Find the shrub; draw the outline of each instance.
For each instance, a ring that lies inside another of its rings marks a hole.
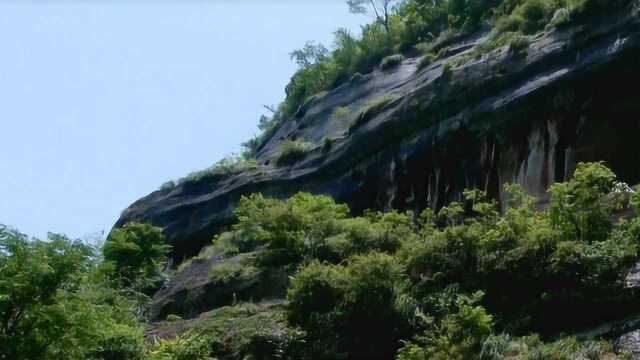
[[[180,316],[173,314],[168,314],[165,320],[169,322],[174,322],[183,320]]]
[[[350,81],[353,82],[357,82],[363,79],[363,75],[361,73],[357,72],[350,77]]]
[[[211,283],[217,285],[224,285],[236,280],[250,278],[257,273],[257,269],[249,264],[244,264],[233,262],[225,262],[213,265],[209,272],[208,276]]]
[[[309,333],[309,340],[314,344],[331,344],[333,338],[338,340],[334,352],[348,354],[348,358],[389,358],[393,356],[400,336],[402,321],[394,306],[398,294],[396,286],[401,278],[401,269],[390,255],[372,253],[367,255],[357,256],[351,259],[347,265],[325,265],[315,262],[303,268],[294,276],[288,294],[289,304],[289,319],[293,325],[298,325]]]
[[[521,55],[526,54],[530,44],[530,39],[526,36],[517,36],[513,38],[509,44],[509,52],[510,52],[515,55]]]
[[[282,143],[281,147],[281,151],[276,161],[277,165],[282,166],[291,165],[301,160],[312,150],[313,146],[311,143],[305,141],[297,140],[295,141],[287,140]]]
[[[430,53],[429,53],[424,56],[421,59],[418,65],[417,70],[421,70],[427,67],[433,63],[436,59],[436,56]]]
[[[211,355],[211,347],[212,339],[208,336],[202,334],[192,333],[187,333],[171,339],[164,339],[156,340],[147,353],[147,360],[154,360],[215,360]]]
[[[164,183],[163,183],[160,188],[161,190],[166,191],[170,190],[176,187],[176,183],[173,181],[168,181]]]
[[[322,151],[325,153],[330,151],[333,145],[332,144],[332,139],[326,136],[323,142]]]
[[[192,184],[218,177],[224,177],[257,168],[258,166],[256,159],[246,159],[241,156],[237,156],[233,155],[222,159],[212,166],[210,168],[200,171],[193,172],[178,181],[179,184]]]
[[[405,60],[404,56],[400,54],[394,54],[396,55],[391,55],[384,58],[383,59],[380,64],[380,68],[384,71],[389,70],[398,66]]]
[[[239,222],[234,226],[232,235],[226,235],[231,243],[245,251],[249,251],[260,245],[264,245],[273,250],[282,250],[289,254],[292,259],[297,260],[316,253],[317,249],[325,238],[334,234],[339,230],[339,222],[347,217],[348,207],[334,202],[330,197],[299,193],[285,201],[266,198],[260,195],[254,195],[242,198],[235,212]]]
[[[493,319],[482,306],[477,305],[483,293],[476,293],[471,296],[457,295],[451,303],[447,304],[446,315],[437,321],[427,320],[427,330],[413,342],[408,342],[399,350],[397,360],[440,359],[475,359],[480,352],[483,343],[492,332],[493,324]]]
[[[560,339],[551,343],[544,344],[539,337],[535,335],[523,337],[513,337],[507,334],[489,336],[484,342],[479,357],[482,360],[495,360],[507,358],[528,359],[547,359],[570,360],[580,358],[602,360],[619,358],[615,352],[611,344],[605,341],[579,341],[573,337],[569,337]]]
[[[0,358],[5,359],[140,359],[143,352],[143,328],[139,322],[140,304],[127,296],[132,292],[109,288],[109,282],[101,275],[96,259],[100,258],[93,248],[78,241],[73,241],[61,235],[49,234],[47,241],[32,239],[0,225],[0,299]]]
[[[442,77],[447,78],[448,78],[451,76],[452,72],[452,66],[450,63],[446,63],[442,65]]]
[[[356,121],[350,128],[350,132],[363,125],[379,113],[389,104],[393,102],[398,99],[396,97],[390,94],[386,94],[373,100],[366,105],[361,111]]]
[[[507,16],[502,17],[497,20],[495,26],[496,33],[516,32],[520,31],[523,26],[524,20],[521,16],[515,15]]]
[[[331,121],[337,122],[339,121],[343,121],[345,120],[350,116],[351,112],[348,107],[338,106],[333,111],[331,115]]]
[[[546,27],[547,30],[555,28],[558,28],[570,22],[571,18],[570,12],[569,10],[565,8],[561,8],[561,9],[556,10],[552,18]]]
[[[133,286],[145,292],[152,292],[163,280],[161,268],[171,248],[166,242],[161,229],[148,224],[130,223],[120,228],[113,230],[105,242],[103,249],[104,258],[107,266],[113,266],[115,276],[124,281],[124,286]]]

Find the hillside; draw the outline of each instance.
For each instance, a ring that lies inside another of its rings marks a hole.
[[[640,122],[634,120],[640,112],[640,100],[634,86],[640,78],[637,67],[640,50],[640,24],[636,4],[624,11],[550,28],[527,38],[525,45],[497,44],[494,33],[483,27],[473,33],[437,42],[431,49],[437,56],[414,54],[389,67],[379,67],[367,75],[357,75],[337,87],[308,98],[256,151],[256,163],[245,169],[202,176],[153,193],[126,208],[117,226],[131,222],[149,222],[162,228],[173,247],[174,265],[184,261],[166,288],[155,294],[151,317],[160,320],[173,313],[186,318],[178,323],[157,322],[150,336],[170,337],[200,328],[237,301],[255,303],[264,310],[253,310],[256,315],[286,306],[287,289],[297,261],[264,265],[264,247],[235,251],[227,258],[219,243],[227,237],[214,237],[235,224],[240,198],[256,193],[284,200],[301,191],[326,195],[348,206],[354,216],[372,210],[422,212],[426,209],[438,210],[452,203],[465,202],[464,189],[475,188],[486,192],[503,211],[509,207],[505,184],[517,184],[535,199],[536,210],[549,207],[549,189],[554,183],[571,180],[578,163],[604,161],[626,184],[640,184],[639,157],[634,140],[640,133]],[[634,273],[620,272],[628,287],[617,300],[578,299],[571,310],[558,304],[546,315],[575,318],[582,312],[599,312],[571,325],[535,320],[532,328],[552,337],[563,330],[579,334],[583,339],[616,338],[616,348],[638,356],[636,308],[632,304],[635,296]],[[221,284],[211,274],[217,268],[234,268],[231,277]],[[353,349],[348,358],[387,358],[391,356]],[[256,271],[238,273],[237,263]],[[513,295],[510,302],[526,301]],[[581,351],[576,348],[568,352],[576,356]],[[603,310],[610,305],[617,311]]]
[[[534,360],[640,360],[640,154],[635,143],[640,135],[640,0],[348,0],[352,12],[373,14],[374,22],[363,27],[360,37],[338,29],[332,51],[312,42],[291,54],[300,66],[287,87],[285,100],[258,124],[263,133],[243,144],[245,152],[167,184],[126,208],[103,245],[92,245],[50,233],[47,240],[32,239],[0,224],[0,359],[191,360]]]
[[[481,50],[490,37],[484,31],[442,46],[441,56],[424,69],[417,70],[421,57],[408,58],[396,67],[385,71],[379,69],[351,80],[335,89],[311,98],[291,118],[286,120],[257,153],[257,165],[239,173],[218,174],[155,192],[137,201],[124,211],[116,226],[131,222],[147,222],[162,227],[173,247],[176,260],[195,255],[216,233],[233,222],[233,210],[241,196],[257,192],[279,198],[286,198],[299,191],[330,195],[338,201],[347,203],[356,215],[367,209],[420,211],[426,208],[438,208],[461,197],[462,189],[473,187],[487,191],[493,198],[502,199],[501,188],[505,183],[518,183],[544,203],[547,187],[569,177],[578,162],[603,160],[628,184],[640,183],[639,156],[633,141],[640,132],[640,123],[633,120],[640,111],[637,94],[633,89],[640,75],[637,65],[640,30],[635,10],[595,19],[585,23],[545,31],[533,37],[524,53],[515,54],[508,44],[492,50]],[[303,142],[309,146],[300,157],[289,163],[278,165],[278,159],[286,142]]]

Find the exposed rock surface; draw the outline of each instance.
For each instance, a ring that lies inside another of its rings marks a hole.
[[[565,179],[579,161],[605,160],[623,180],[634,184],[640,182],[640,153],[637,142],[640,137],[640,93],[636,90],[640,80],[640,22],[635,8],[618,15],[607,16],[606,21],[573,26],[547,32],[534,38],[526,55],[517,57],[506,46],[477,56],[473,49],[487,37],[470,38],[451,47],[446,56],[417,72],[418,58],[410,58],[393,70],[375,72],[353,80],[305,104],[294,118],[286,122],[258,153],[259,168],[226,177],[212,177],[197,183],[184,183],[172,189],[159,190],[136,202],[123,212],[117,226],[133,221],[148,222],[164,228],[177,260],[194,255],[220,230],[231,223],[233,209],[242,195],[260,191],[267,196],[286,197],[300,191],[329,194],[339,201],[348,203],[355,213],[368,209],[419,209],[437,207],[459,197],[465,187],[480,187],[500,200],[503,184],[517,182],[544,202],[548,185]],[[315,147],[304,159],[288,167],[275,167],[282,140],[299,139],[314,143]],[[359,126],[354,126],[365,106],[386,95],[391,100]],[[338,120],[331,115],[338,106],[349,109],[348,115]],[[326,138],[332,139],[330,149],[322,149]]]
[[[164,319],[167,315],[172,314],[187,318],[192,318],[205,311],[243,301],[258,302],[273,299],[281,299],[285,297],[288,284],[288,273],[282,267],[276,268],[261,268],[251,272],[234,276],[223,282],[212,281],[210,274],[214,267],[240,264],[251,259],[256,254],[243,254],[230,258],[222,258],[214,255],[206,258],[195,258],[175,273],[167,287],[163,288],[154,295],[150,314],[152,319]],[[248,267],[243,265],[244,270]]]

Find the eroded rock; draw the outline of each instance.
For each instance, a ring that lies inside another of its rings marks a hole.
[[[307,103],[296,116],[285,123],[258,153],[259,168],[225,177],[216,177],[155,192],[133,204],[123,212],[117,226],[133,221],[148,222],[162,227],[173,246],[175,260],[195,255],[215,234],[233,222],[233,210],[241,196],[256,192],[281,198],[303,191],[332,195],[337,201],[347,203],[356,214],[366,209],[421,210],[428,207],[437,208],[459,198],[466,187],[478,187],[500,200],[504,183],[518,183],[544,203],[548,186],[554,182],[565,180],[579,161],[604,160],[626,183],[640,183],[640,155],[636,143],[640,133],[640,93],[632,91],[640,81],[640,21],[635,10],[609,16],[602,22],[571,26],[559,31],[549,31],[533,39],[526,56],[514,57],[505,47],[477,56],[472,52],[487,37],[477,36],[449,47],[454,50],[421,71],[416,71],[419,58],[410,58],[391,71],[377,71],[346,83],[322,96],[317,96]],[[283,141],[295,139],[312,142],[316,147],[303,159],[289,167],[274,166]],[[385,95],[395,99],[368,117],[368,121],[353,128],[363,108]],[[348,109],[348,114],[337,122],[331,115],[338,106]],[[333,138],[330,150],[323,149],[324,138]],[[450,74],[443,74],[444,64],[454,64]]]

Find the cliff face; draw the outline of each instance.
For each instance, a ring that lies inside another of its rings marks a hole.
[[[640,136],[640,92],[635,88],[640,82],[640,22],[635,8],[617,16],[607,16],[606,21],[572,26],[547,32],[534,38],[525,54],[516,54],[506,46],[481,54],[476,47],[488,39],[482,34],[462,40],[450,46],[443,56],[421,71],[417,69],[420,58],[410,58],[394,69],[374,72],[354,79],[304,105],[295,117],[286,122],[258,153],[259,167],[239,174],[211,177],[196,183],[183,183],[172,189],[157,191],[137,201],[124,211],[116,227],[132,221],[147,222],[164,228],[166,236],[173,245],[176,260],[195,255],[220,230],[231,223],[234,208],[241,196],[256,192],[275,197],[286,197],[300,191],[328,194],[347,204],[357,213],[365,209],[409,209],[420,211],[427,207],[437,208],[460,197],[465,188],[478,187],[500,200],[505,183],[518,183],[544,203],[548,186],[567,177],[579,161],[603,160],[625,181],[632,184],[640,183],[640,152],[635,142]],[[314,148],[301,160],[290,166],[277,166],[276,161],[285,140],[304,140],[314,144]]]

